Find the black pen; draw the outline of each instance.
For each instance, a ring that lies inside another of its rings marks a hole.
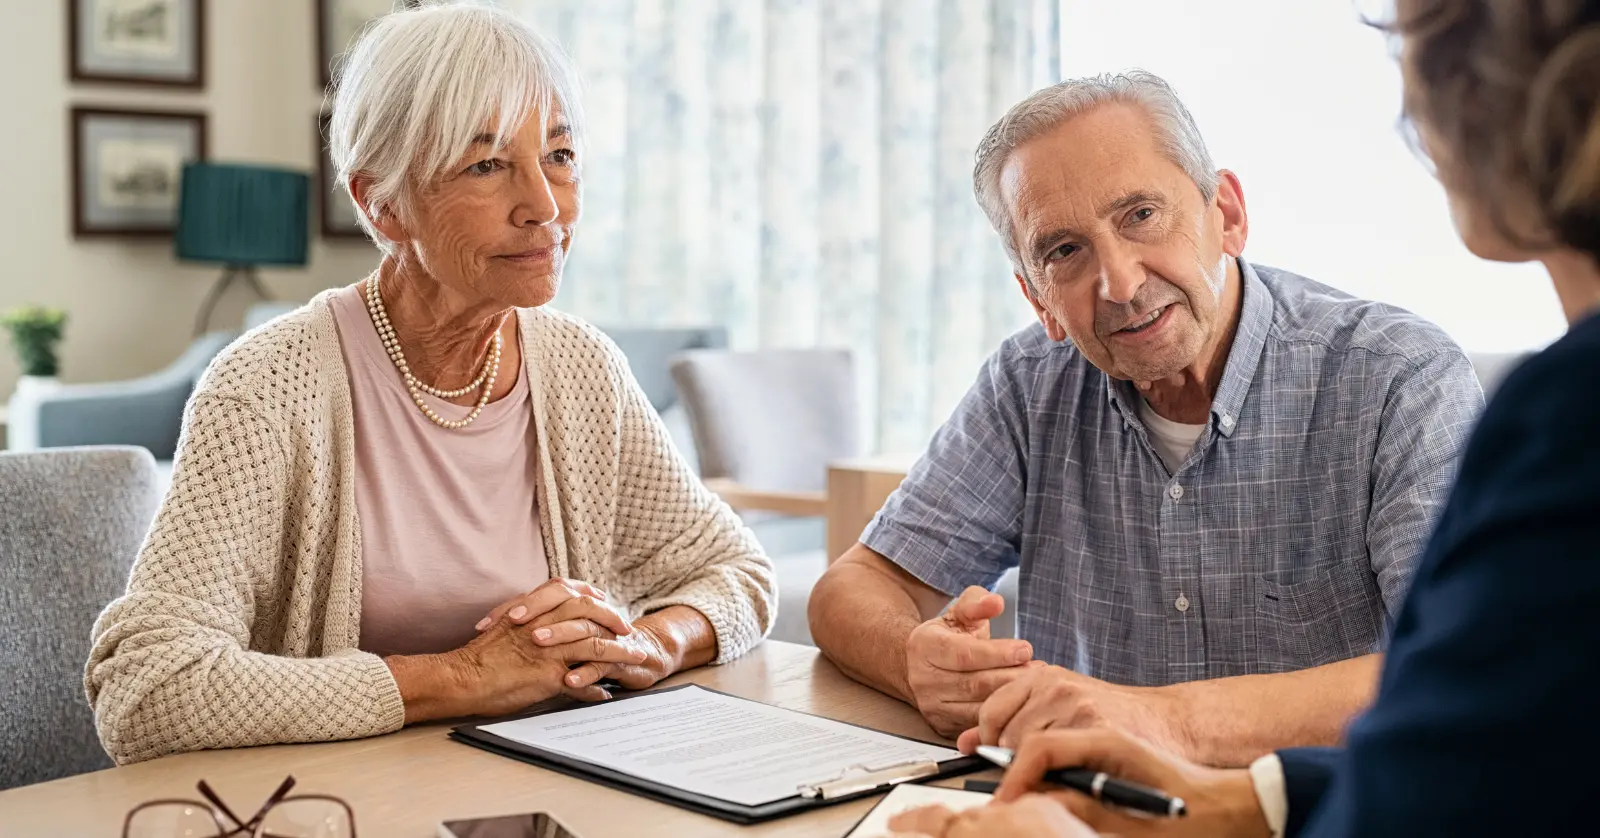
[[[1102,802],[1137,811],[1165,817],[1184,817],[1187,813],[1184,801],[1156,789],[1117,779],[1105,773],[1083,768],[1068,768],[1046,771],[1043,779],[1048,782],[1084,793]],[[979,746],[976,754],[1004,769],[1011,764],[1015,755],[1012,750],[993,746]]]

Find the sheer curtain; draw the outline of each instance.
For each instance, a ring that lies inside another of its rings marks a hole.
[[[1058,0],[505,0],[565,46],[583,79],[591,142],[586,152],[584,213],[558,306],[601,325],[726,325],[735,348],[845,346],[855,351],[868,438],[882,451],[916,451],[961,397],[985,356],[1029,317],[997,240],[971,196],[970,171],[975,142],[1013,101],[1058,78]]]
[[[1142,0],[1138,3],[1062,0],[1064,74],[1069,78],[1139,65],[1170,80],[1195,116],[1218,165],[1238,172],[1251,218],[1248,258],[1294,271],[1360,296],[1401,305],[1438,323],[1469,351],[1508,351],[1539,347],[1560,335],[1564,327],[1548,281],[1537,266],[1487,264],[1468,253],[1453,233],[1442,191],[1396,131],[1400,100],[1399,73],[1381,34],[1360,24],[1361,14],[1381,12],[1386,4],[1367,0],[1211,0]]]

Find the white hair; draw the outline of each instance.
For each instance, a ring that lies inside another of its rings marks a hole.
[[[583,122],[576,77],[564,53],[523,19],[507,11],[487,6],[437,3],[380,17],[357,38],[336,78],[328,140],[331,160],[339,181],[347,189],[353,175],[369,179],[366,194],[371,213],[408,219],[419,186],[443,176],[472,146],[474,138],[487,131],[502,145],[519,131],[530,114],[549,120],[553,104],[559,107],[576,143],[583,139]],[[358,211],[361,226],[382,250],[393,253],[393,245]]]
[[[985,135],[978,145],[974,170],[974,188],[977,200],[1001,239],[1017,273],[1032,282],[1015,236],[1011,213],[1000,194],[999,179],[1008,157],[1018,147],[1058,127],[1070,119],[1103,104],[1115,102],[1141,106],[1151,115],[1157,142],[1163,153],[1195,183],[1205,201],[1210,202],[1218,189],[1218,175],[1194,119],[1168,83],[1154,74],[1139,69],[1124,72],[1067,80],[1035,92],[1011,108]]]

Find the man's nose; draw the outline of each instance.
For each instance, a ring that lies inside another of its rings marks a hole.
[[[1146,280],[1146,272],[1134,253],[1130,249],[1113,246],[1108,249],[1103,246],[1100,250],[1101,258],[1099,284],[1099,297],[1105,301],[1121,305],[1130,303]]]

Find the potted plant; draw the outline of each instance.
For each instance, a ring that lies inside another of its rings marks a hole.
[[[36,306],[28,306],[10,310],[0,315],[0,326],[4,327],[21,365],[23,378],[18,382],[18,391],[53,382],[59,371],[57,346],[63,335],[67,314],[62,310]]]

